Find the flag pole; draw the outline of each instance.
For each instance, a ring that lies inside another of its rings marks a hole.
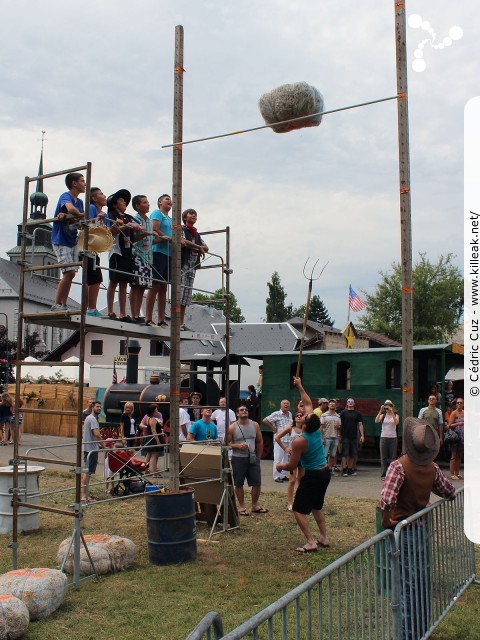
[[[350,298],[351,284],[349,284],[348,300],[348,304],[347,321],[347,325],[350,321],[350,309],[351,311],[350,302]]]

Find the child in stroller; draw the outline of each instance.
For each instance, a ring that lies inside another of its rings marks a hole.
[[[148,465],[143,461],[135,457],[135,453],[133,449],[122,450],[116,449],[110,449],[108,452],[108,464],[110,469],[114,475],[118,476],[119,480],[114,484],[110,492],[113,495],[121,495],[125,496],[131,493],[140,493],[145,491],[146,484],[153,484],[143,475],[148,469]]]

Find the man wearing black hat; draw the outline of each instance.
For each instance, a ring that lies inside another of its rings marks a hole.
[[[447,479],[434,460],[438,454],[440,446],[439,436],[434,427],[424,420],[410,417],[403,422],[403,441],[404,455],[390,464],[384,482],[378,507],[382,512],[382,524],[384,528],[394,528],[400,522],[426,507],[430,499],[431,491],[440,497],[453,499],[455,495],[455,488]],[[426,570],[429,544],[428,519],[421,518],[404,527],[401,536],[401,557],[403,582],[402,605],[402,617],[405,640],[412,640],[423,637],[428,628],[431,593],[431,585],[427,583],[427,574]]]
[[[132,249],[133,231],[132,226],[134,222],[133,218],[125,213],[131,199],[131,193],[124,188],[107,197],[108,217],[111,223],[110,230],[114,239],[114,243],[109,260],[109,270],[110,280],[107,292],[107,299],[108,319],[118,319],[113,310],[114,300],[117,284],[119,289],[119,294],[118,298],[120,315],[120,320],[128,322],[132,319],[126,314],[127,285],[133,281],[133,254]]]

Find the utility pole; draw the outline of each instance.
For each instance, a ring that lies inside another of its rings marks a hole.
[[[170,364],[170,488],[176,492],[179,488],[179,417],[181,374],[180,353],[180,294],[181,272],[181,241],[182,181],[182,147],[180,143],[183,138],[183,73],[184,33],[183,26],[177,25],[175,29],[174,93],[173,148],[173,165],[172,188],[173,207],[172,212],[172,260],[171,289],[171,341]]]
[[[405,1],[394,0],[395,16],[397,95],[399,170],[401,241],[402,293],[402,419],[413,415],[413,305],[412,260],[411,210],[410,177],[409,131],[408,110],[407,73]]]

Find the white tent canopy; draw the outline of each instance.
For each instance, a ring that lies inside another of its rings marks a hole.
[[[63,377],[72,382],[78,381],[78,369],[73,366],[67,366],[62,368],[62,366],[50,366],[46,363],[42,366],[32,366],[24,365],[22,368],[22,377],[29,375],[34,381],[41,377],[49,378],[61,371]],[[90,365],[85,362],[84,365],[84,383],[89,382],[90,376]],[[79,360],[77,356],[72,356],[64,361],[66,362],[78,362]],[[25,358],[25,362],[40,362],[33,357],[29,356]]]

